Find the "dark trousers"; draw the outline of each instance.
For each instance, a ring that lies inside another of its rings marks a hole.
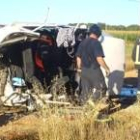
[[[82,68],[81,79],[81,89],[80,100],[81,104],[84,104],[90,97],[95,101],[99,100],[100,99],[104,96],[105,96],[107,88],[106,86],[104,77],[102,72],[100,68],[101,67],[96,68],[92,67],[88,68]]]

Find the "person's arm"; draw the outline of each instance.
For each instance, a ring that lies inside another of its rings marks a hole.
[[[110,70],[103,58],[104,57],[96,57],[97,61],[101,67],[102,66],[105,70],[106,74],[106,76],[109,76],[110,72]]]
[[[77,68],[77,72],[81,72],[81,65],[82,61],[81,63],[81,58],[77,56],[76,59]]]

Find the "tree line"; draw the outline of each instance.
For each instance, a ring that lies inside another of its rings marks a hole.
[[[103,30],[116,30],[131,31],[136,31],[140,30],[140,25],[134,24],[128,26],[122,25],[111,25],[104,23],[98,23],[98,24],[101,28]],[[78,25],[84,25],[82,24],[87,25],[87,27],[90,27],[93,23],[81,23]],[[69,23],[70,26],[75,26],[78,24],[76,23]]]

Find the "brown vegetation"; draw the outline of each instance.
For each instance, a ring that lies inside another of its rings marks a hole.
[[[53,114],[45,111],[45,116],[44,114],[36,115],[30,115],[23,118],[17,121],[9,123],[8,125],[1,127],[0,136],[1,139],[6,140],[139,140],[140,138],[140,117],[139,115],[140,109],[137,103],[135,105],[119,111],[109,116],[109,121],[104,119],[103,121],[101,120],[97,120],[96,115],[97,117],[97,112],[92,107],[87,113],[83,112],[82,114],[76,115],[75,116],[57,113]],[[61,110],[56,110],[59,111]]]

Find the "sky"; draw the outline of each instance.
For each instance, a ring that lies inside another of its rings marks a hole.
[[[140,1],[138,0],[1,0],[0,7],[0,24],[9,24],[17,22],[42,23],[46,22],[47,23],[65,24],[72,23],[104,23],[111,25],[123,25],[128,26],[132,24],[140,24]]]

